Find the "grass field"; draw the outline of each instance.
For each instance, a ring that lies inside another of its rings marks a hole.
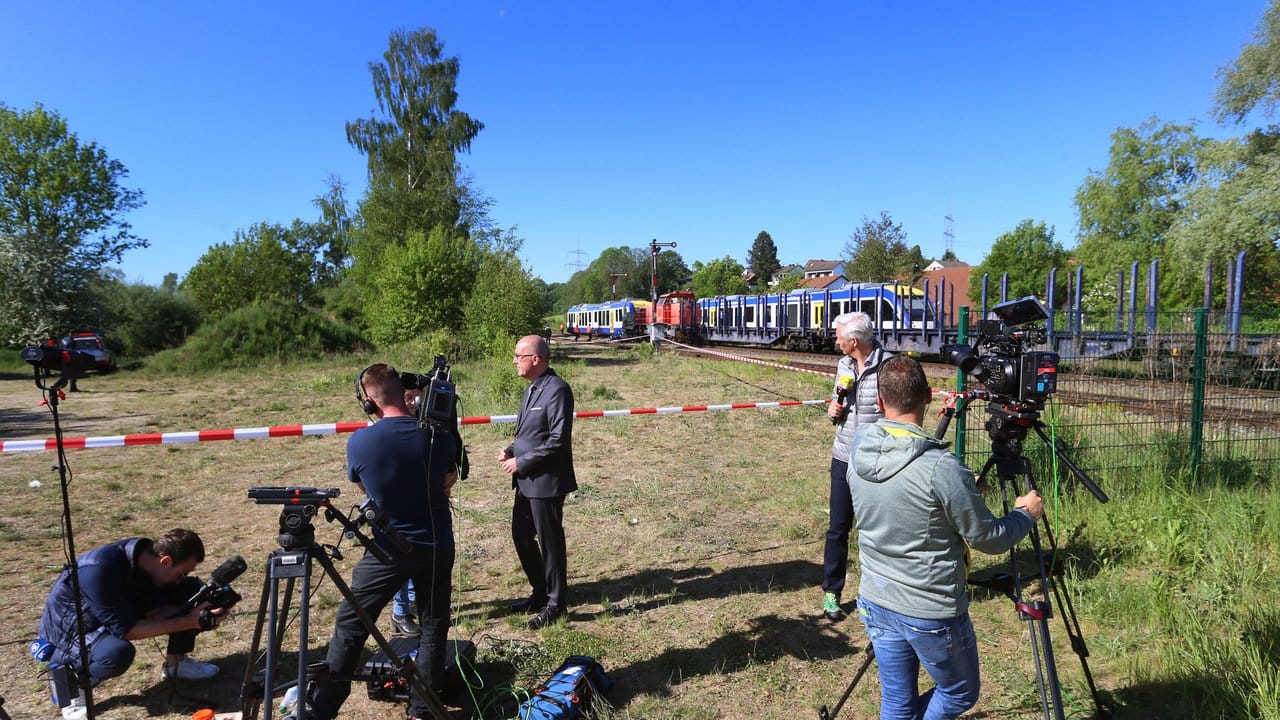
[[[565,505],[573,603],[568,622],[537,633],[526,630],[503,608],[527,592],[509,538],[510,486],[494,459],[513,433],[511,425],[465,427],[473,472],[453,496],[458,557],[454,580],[454,637],[472,639],[479,649],[475,698],[458,698],[456,717],[502,718],[498,703],[512,687],[533,688],[570,653],[596,656],[616,683],[603,714],[612,719],[814,718],[820,705],[835,703],[862,657],[866,639],[857,620],[828,624],[817,612],[832,427],[819,407],[579,420],[573,436],[580,491]],[[1085,495],[1061,498],[1053,527],[1068,563],[1067,586],[1092,653],[1089,663],[1117,718],[1280,718],[1280,613],[1274,600],[1280,593],[1280,501],[1271,485],[1188,488],[1166,478],[1127,479],[1108,506]],[[71,501],[77,550],[178,525],[199,530],[208,547],[205,574],[232,553],[244,556],[250,568],[235,586],[246,597],[234,619],[200,640],[195,656],[222,665],[222,676],[205,686],[173,689],[158,680],[164,641],[141,641],[134,667],[95,691],[100,716],[112,718],[187,718],[196,707],[237,710],[267,553],[276,547],[278,509],[246,500],[249,487],[275,485],[341,487],[340,508],[356,504],[361,495],[343,479],[345,435],[70,451]],[[67,437],[361,420],[351,378],[375,357],[349,357],[330,361],[185,377],[134,369],[84,380],[60,407]],[[53,452],[0,455],[1,538],[0,691],[13,718],[57,717],[28,650],[48,587],[64,562]],[[573,385],[579,410],[823,398],[827,381],[804,373],[569,344],[556,346],[552,363]],[[1028,631],[1004,597],[976,588],[972,612],[983,660],[983,697],[969,718],[1040,718]],[[466,415],[513,414],[524,385],[506,361],[454,367]],[[52,423],[29,376],[16,371],[0,377],[0,438],[52,437]],[[1093,707],[1059,619],[1050,625],[1070,717],[1086,717]],[[311,599],[310,660],[322,660],[339,597],[331,583],[322,582]],[[879,684],[872,673],[854,693],[841,718],[876,718]],[[372,701],[356,686],[343,718],[403,718],[399,706]],[[388,358],[404,370],[428,370],[431,358],[404,350]],[[1003,570],[1008,558],[976,556],[978,574]],[[318,540],[337,544],[337,525],[318,523]],[[359,553],[342,542],[344,578]]]

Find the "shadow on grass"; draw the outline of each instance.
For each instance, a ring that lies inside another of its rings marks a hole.
[[[730,569],[719,572],[700,566],[677,569],[647,569],[627,576],[570,584],[573,596],[587,602],[599,602],[607,608],[603,613],[624,614],[644,612],[659,607],[685,602],[727,597],[748,592],[770,593],[791,591],[814,586],[814,578],[821,578],[821,568],[814,562],[793,560]],[[460,607],[459,613],[474,609],[486,610],[495,615],[505,615],[508,603],[523,598],[506,598],[468,603]],[[577,621],[595,620],[601,613],[571,608],[572,618]],[[633,595],[658,596],[636,602],[626,601]]]
[[[627,665],[610,668],[609,673],[616,683],[608,695],[609,701],[616,706],[625,706],[638,695],[670,695],[671,687],[693,677],[711,675],[728,675],[787,657],[807,662],[816,657],[837,658],[862,651],[852,638],[843,634],[821,631],[832,626],[816,618],[789,618],[767,615],[749,619],[747,628],[724,635],[710,642],[671,647],[654,657]],[[851,664],[849,671],[852,678],[853,668]]]
[[[1193,720],[1201,718],[1216,718],[1222,720],[1245,720],[1256,717],[1247,700],[1233,690],[1228,679],[1202,676],[1176,681],[1141,683],[1118,689],[1110,695],[1115,698],[1117,706],[1111,716],[1111,720],[1147,720],[1151,718],[1166,720]]]

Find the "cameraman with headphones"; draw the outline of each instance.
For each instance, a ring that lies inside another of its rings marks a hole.
[[[378,417],[377,422],[352,434],[347,446],[348,476],[386,515],[389,526],[407,542],[408,552],[395,552],[389,539],[379,530],[373,537],[394,560],[388,565],[367,552],[354,567],[350,587],[356,602],[375,620],[405,582],[412,579],[416,588],[417,623],[421,630],[415,664],[423,680],[436,692],[442,690],[447,636],[450,625],[451,575],[455,557],[453,530],[447,494],[456,477],[454,473],[456,450],[452,433],[422,429],[405,403],[405,389],[398,371],[385,363],[368,366],[356,379],[356,395],[366,413]],[[340,606],[326,661],[331,675],[349,676],[355,671],[369,633],[347,601]],[[322,720],[334,719],[350,691],[350,680],[318,680],[311,701],[311,716]],[[409,716],[428,717],[427,701],[411,689]]]

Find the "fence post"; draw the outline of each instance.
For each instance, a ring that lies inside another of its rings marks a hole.
[[[964,462],[965,446],[966,413],[958,413],[955,419],[955,455]],[[956,342],[962,344],[967,342],[967,336],[969,320],[969,305],[959,307],[958,329]],[[956,392],[963,392],[965,388],[965,372],[957,367]]]
[[[1193,480],[1199,480],[1202,458],[1204,409],[1207,374],[1207,356],[1208,308],[1196,309],[1195,326],[1195,354],[1192,375],[1192,399],[1190,437],[1190,460]]]

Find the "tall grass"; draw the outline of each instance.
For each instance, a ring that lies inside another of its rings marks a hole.
[[[1133,449],[1144,456],[1142,469],[1105,488],[1113,501],[1103,505],[1084,495],[1059,507],[1059,523],[1068,530],[1080,561],[1078,597],[1090,617],[1103,624],[1110,644],[1124,648],[1148,648],[1132,665],[1130,686],[1119,694],[1137,707],[1159,695],[1176,694],[1177,704],[1192,710],[1187,717],[1280,720],[1280,612],[1275,605],[1280,589],[1280,498],[1273,477],[1249,471],[1250,483],[1240,483],[1238,472],[1203,475],[1197,484],[1178,468],[1184,452],[1174,436],[1159,435]],[[1228,461],[1227,467],[1238,468],[1239,461]]]

